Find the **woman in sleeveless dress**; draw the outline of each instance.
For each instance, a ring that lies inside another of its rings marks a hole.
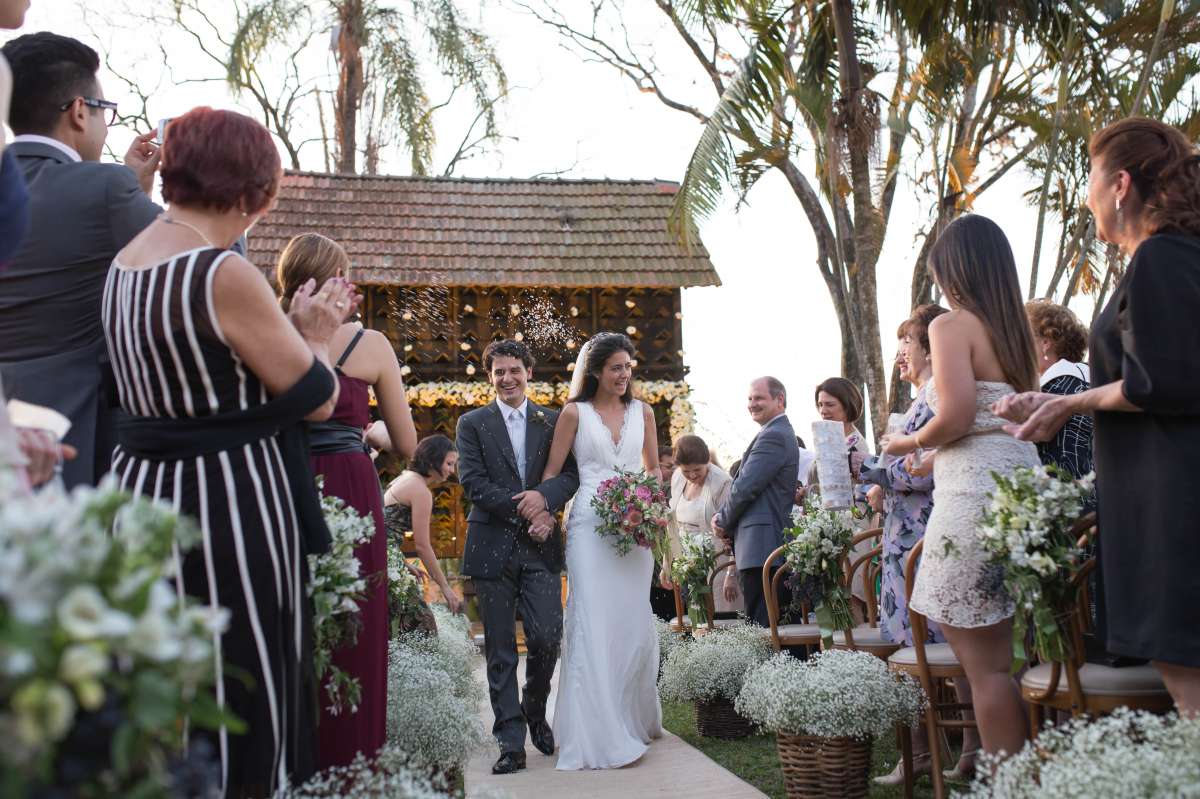
[[[218,759],[221,796],[269,797],[287,783],[300,784],[314,771],[315,690],[311,673],[311,612],[306,590],[306,554],[329,544],[297,428],[301,419],[327,419],[339,397],[329,358],[329,340],[358,301],[344,279],[330,281],[315,293],[312,283],[300,287],[286,317],[258,269],[228,248],[271,206],[281,174],[278,153],[266,129],[237,113],[198,108],[173,121],[162,154],[162,184],[168,210],[119,252],[108,274],[102,302],[102,320],[121,405],[126,414],[111,466],[123,490],[164,502],[199,522],[203,544],[183,555],[176,578],[178,589],[203,603],[231,611],[227,632],[213,638],[216,701],[246,725],[244,733],[191,729],[191,741],[208,738]]]
[[[651,740],[661,736],[661,709],[657,691],[658,641],[647,590],[655,563],[651,551],[639,547],[622,557],[597,532],[599,521],[590,504],[599,484],[620,469],[658,475],[658,446],[652,408],[632,397],[631,367],[635,349],[625,335],[601,332],[586,345],[577,359],[570,400],[558,418],[544,480],[557,475],[572,452],[580,474],[580,486],[573,500],[567,526],[566,561],[570,588],[564,623],[564,642],[553,728],[560,749],[557,769],[618,768],[640,759]]]
[[[416,434],[397,359],[387,338],[380,332],[365,330],[356,322],[345,322],[331,340],[331,353],[337,353],[335,369],[341,393],[331,419],[310,426],[312,472],[323,479],[323,493],[339,498],[360,514],[372,516],[376,534],[354,550],[368,585],[360,606],[360,626],[355,643],[334,653],[333,664],[360,683],[361,695],[356,711],[331,712],[324,688],[320,694],[319,769],[349,765],[359,752],[371,758],[384,743],[386,722],[388,613],[387,600],[387,541],[380,481],[363,439],[370,422],[369,391],[373,387],[386,432],[376,429],[371,436],[382,447],[410,459],[416,447]],[[347,277],[351,262],[336,242],[313,232],[294,237],[281,254],[275,271],[281,305],[286,312],[297,289],[312,279],[320,287],[330,279]]]
[[[385,522],[389,529],[389,534],[397,547],[403,547],[405,538],[411,535],[416,552],[427,574],[439,588],[451,612],[457,614],[462,610],[464,599],[453,589],[438,562],[431,538],[431,525],[434,496],[431,489],[448,481],[457,471],[458,455],[454,443],[446,435],[436,434],[420,440],[408,468],[389,485],[384,495]]]
[[[1006,237],[993,221],[978,215],[965,215],[948,226],[930,251],[930,271],[952,309],[928,325],[934,375],[926,394],[934,417],[917,433],[890,438],[885,451],[892,455],[905,455],[917,449],[936,449],[933,504],[910,606],[939,624],[969,679],[983,748],[990,753],[1019,751],[1026,738],[1026,723],[1018,689],[1011,675],[1013,602],[1003,587],[1003,571],[988,565],[978,524],[994,487],[993,473],[1007,474],[1019,467],[1035,467],[1040,463],[1035,446],[1009,437],[991,407],[1003,397],[1037,386],[1036,356],[1031,333],[1022,302],[1014,259]]]

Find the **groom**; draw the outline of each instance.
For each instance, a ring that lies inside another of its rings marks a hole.
[[[560,573],[563,565],[563,545],[554,516],[578,489],[578,473],[570,458],[560,476],[541,482],[558,413],[529,401],[525,394],[535,360],[525,345],[510,339],[489,344],[482,359],[498,399],[461,417],[457,424],[458,479],[472,503],[462,569],[474,582],[484,629],[488,680],[495,721],[493,730],[502,754],[493,767],[493,774],[511,773],[526,767],[525,742],[527,726],[536,749],[549,756],[555,751],[554,737],[545,716],[552,675],[558,658],[563,622]],[[518,699],[515,616],[519,606],[528,653],[523,699]]]

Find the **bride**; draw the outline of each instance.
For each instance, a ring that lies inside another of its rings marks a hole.
[[[597,532],[598,520],[590,502],[599,484],[620,469],[658,474],[658,448],[652,408],[632,397],[633,342],[623,334],[599,333],[586,344],[577,358],[569,399],[556,424],[544,480],[558,475],[569,453],[573,454],[581,477],[567,523],[566,559],[570,591],[566,610],[563,653],[553,727],[560,749],[557,769],[619,768],[642,757],[650,740],[661,736],[661,710],[656,685],[659,659],[658,642],[649,601],[654,556],[640,547],[621,557]]]

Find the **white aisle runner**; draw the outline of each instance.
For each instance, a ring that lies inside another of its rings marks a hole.
[[[490,770],[499,754],[494,742],[467,764],[465,776],[467,796],[484,787],[502,790],[515,799],[538,799],[619,797],[623,799],[638,799],[655,796],[694,799],[754,799],[765,795],[671,733],[664,731],[663,737],[651,743],[649,750],[637,763],[621,769],[559,772],[554,767],[558,755],[547,757],[539,752],[526,740],[527,768],[515,774],[494,776]],[[479,712],[489,732],[495,718],[486,698]],[[552,721],[558,673],[556,668],[547,716]],[[518,685],[524,682],[525,659],[523,655],[518,669]],[[486,683],[485,665],[482,660],[476,670],[478,677]]]

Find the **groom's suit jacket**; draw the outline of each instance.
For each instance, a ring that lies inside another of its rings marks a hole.
[[[541,481],[549,453],[558,412],[535,404],[530,399],[526,414],[525,467],[526,480],[523,486],[505,421],[495,401],[461,416],[457,424],[458,478],[471,503],[462,569],[464,575],[493,580],[499,576],[520,536],[528,536],[528,523],[517,513],[517,503],[511,498],[524,490],[535,488],[542,493],[551,512],[558,513],[578,489],[579,479],[573,458],[569,456],[561,474],[548,481]],[[563,543],[561,534],[557,530],[545,541],[534,545],[548,569],[561,572],[563,562]]]
[[[717,514],[717,522],[732,540],[737,569],[760,568],[773,550],[782,544],[782,531],[789,523],[797,482],[799,450],[794,431],[786,415],[780,415],[763,426],[744,454],[741,466],[728,497]]]

